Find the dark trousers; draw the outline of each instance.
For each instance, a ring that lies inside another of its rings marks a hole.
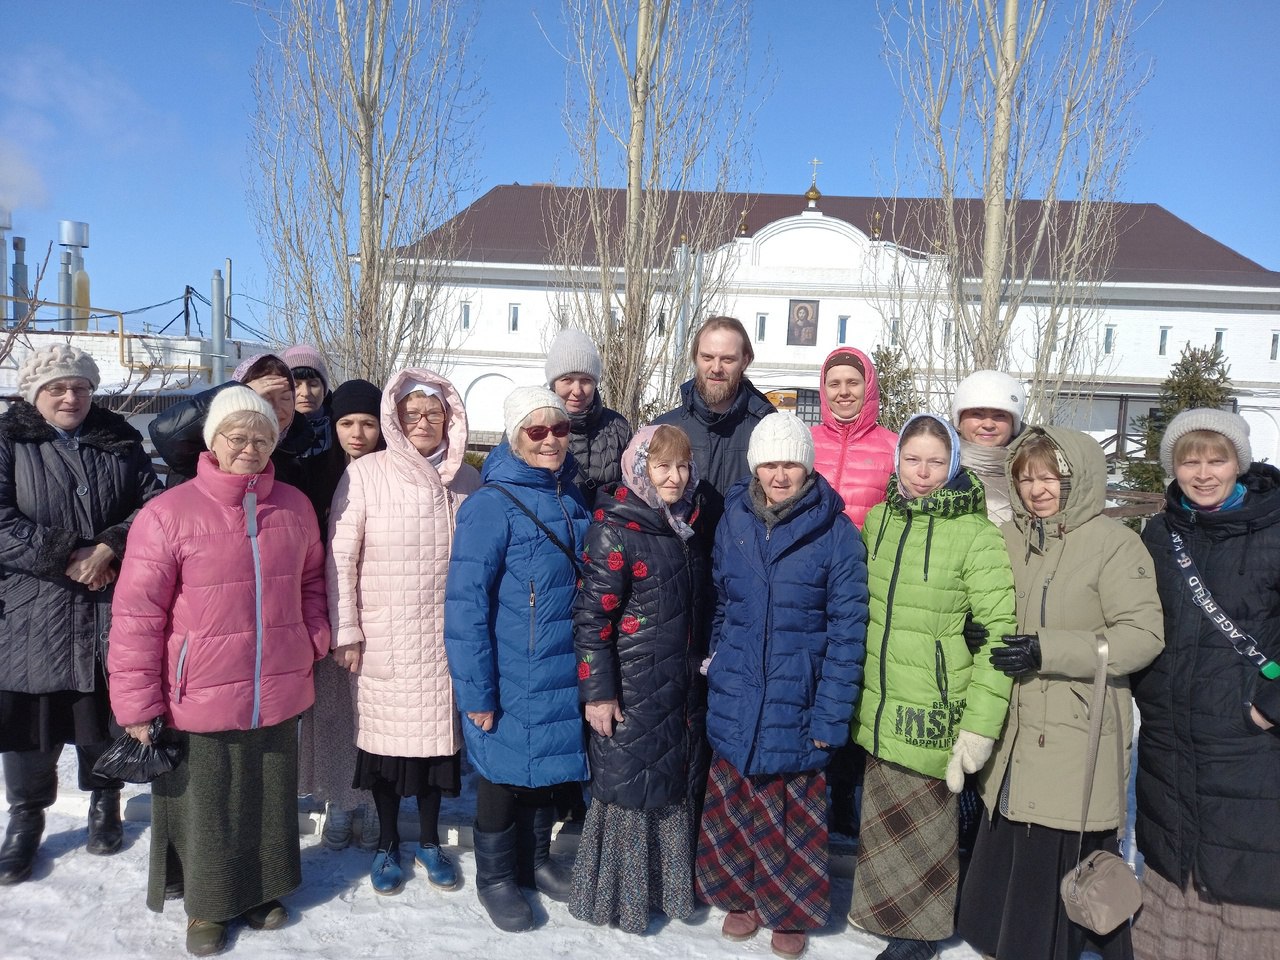
[[[2,756],[7,798],[11,807],[26,804],[45,809],[56,799],[57,765],[64,745],[60,744],[48,750],[5,752]],[[111,742],[104,741],[96,744],[73,745],[77,752],[79,788],[84,791],[103,790],[119,790],[124,783],[117,779],[98,776],[93,771],[94,765]],[[39,800],[31,799],[33,790]],[[46,789],[47,784],[52,784],[52,790]]]

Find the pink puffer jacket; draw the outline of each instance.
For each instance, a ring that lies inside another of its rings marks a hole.
[[[815,468],[841,496],[845,503],[845,512],[860,531],[871,507],[885,500],[888,479],[893,470],[897,436],[891,431],[877,424],[880,406],[879,386],[875,369],[869,357],[861,351],[850,347],[839,347],[826,358],[838,353],[851,353],[861,360],[866,380],[864,402],[853,422],[841,423],[832,415],[823,386],[819,384],[821,423],[812,427],[815,450]]]
[[[313,703],[312,664],[329,651],[329,632],[324,583],[324,557],[313,507],[301,491],[275,480],[273,464],[257,475],[239,476],[221,471],[212,452],[200,454],[195,480],[163,492],[141,509],[130,531],[125,558],[115,590],[108,659],[110,702],[121,725],[142,723],[162,714],[177,730],[204,733],[267,727],[295,717]]]
[[[368,753],[408,758],[450,756],[460,748],[459,719],[443,639],[444,596],[457,508],[464,498],[481,486],[478,472],[462,460],[468,437],[462,399],[450,382],[430,370],[408,369],[394,376],[383,392],[380,425],[388,448],[351,462],[337,488],[330,513],[327,577],[334,646],[363,643],[356,699],[356,744]],[[446,451],[437,468],[421,455],[406,438],[396,413],[396,397],[408,380],[428,384],[442,393],[448,409]]]

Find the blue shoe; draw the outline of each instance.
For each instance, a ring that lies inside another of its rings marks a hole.
[[[461,884],[456,865],[441,849],[438,845],[427,845],[419,844],[416,849],[415,860],[425,868],[428,880],[432,886],[442,890],[454,890]]]
[[[379,850],[375,855],[370,872],[370,882],[376,893],[383,895],[391,895],[399,892],[404,882],[404,877],[400,862],[399,848],[394,847],[389,849]]]

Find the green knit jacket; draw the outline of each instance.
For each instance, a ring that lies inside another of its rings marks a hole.
[[[909,500],[900,494],[896,474],[890,479],[888,500],[872,508],[863,529],[867,545],[870,604],[864,684],[852,725],[852,738],[873,755],[928,776],[942,778],[958,731],[964,729],[992,738],[999,737],[1006,718],[1012,681],[990,665],[990,651],[1002,635],[1016,632],[1013,576],[1004,540],[995,526],[987,520],[982,482],[966,468],[945,487],[925,497]],[[973,656],[961,633],[968,612],[989,630],[989,641]]]

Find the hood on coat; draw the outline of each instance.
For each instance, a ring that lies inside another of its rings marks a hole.
[[[463,462],[468,438],[467,418],[461,396],[451,382],[436,372],[425,368],[408,368],[393,375],[384,389],[381,404],[381,431],[387,449],[396,463],[413,474],[430,469],[426,456],[422,456],[406,437],[397,414],[397,396],[406,383],[411,381],[426,384],[440,391],[444,399],[447,417],[444,431],[445,453],[436,470],[446,487],[454,478]]]
[[[1060,512],[1042,521],[1046,531],[1066,531],[1078,528],[1087,521],[1101,514],[1105,506],[1107,472],[1105,454],[1100,444],[1086,433],[1057,426],[1035,426],[1026,428],[1008,447],[1008,457],[1005,467],[1005,477],[1009,484],[1011,505],[1015,524],[1025,533],[1032,527],[1037,519],[1030,514],[1017,491],[1016,481],[1012,474],[1012,465],[1018,450],[1033,437],[1046,436],[1058,451],[1061,478],[1069,483],[1065,503]]]
[[[880,408],[880,396],[877,372],[870,358],[862,351],[852,347],[844,346],[832,351],[827,357],[820,368],[820,379],[818,391],[820,401],[821,425],[839,433],[848,433],[848,439],[855,439],[865,434],[877,425]],[[839,421],[831,412],[821,378],[821,373],[829,360],[838,354],[852,354],[861,361],[866,384],[863,404],[853,421],[846,423]]]
[[[555,472],[547,468],[533,467],[516,455],[505,436],[500,444],[492,450],[485,459],[481,473],[482,483],[498,482],[545,489],[573,499],[581,503],[582,497],[573,479],[577,468],[572,453],[567,450],[564,464]]]

